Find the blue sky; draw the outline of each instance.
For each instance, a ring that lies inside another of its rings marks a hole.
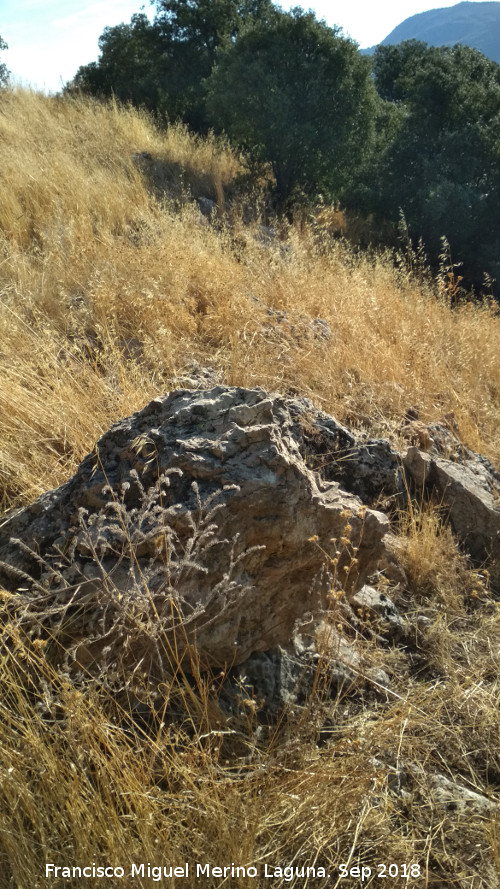
[[[145,0],[50,0],[0,0],[0,34],[9,46],[9,50],[1,55],[14,77],[14,81],[49,91],[56,91],[75,74],[78,67],[96,59],[98,55],[98,37],[106,26],[129,21],[132,14],[142,9],[152,16],[155,9]],[[308,2],[282,0],[280,4],[285,9],[299,5],[314,9],[318,18],[323,18],[331,25],[337,24],[363,47],[377,44],[397,25],[408,17],[428,9],[455,5],[456,0],[351,0],[315,0]]]

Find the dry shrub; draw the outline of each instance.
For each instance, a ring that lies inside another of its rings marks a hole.
[[[425,775],[443,771],[482,794],[498,780],[497,699],[481,674],[467,682],[450,677],[446,684],[407,682],[401,700],[362,706],[349,696],[331,704],[332,727],[328,746],[316,749],[305,726],[315,715],[315,702],[310,703],[309,720],[291,717],[287,730],[260,743],[246,739],[244,756],[230,752],[243,733],[213,721],[218,699],[200,676],[192,691],[181,670],[164,690],[165,704],[145,728],[92,683],[77,684],[51,666],[42,641],[26,638],[13,623],[2,626],[3,651],[0,666],[0,750],[2,830],[0,848],[5,887],[33,884],[39,887],[80,885],[78,877],[63,880],[45,876],[45,863],[85,866],[93,862],[125,867],[123,885],[152,887],[154,880],[129,877],[132,863],[190,865],[192,875],[196,864],[256,866],[258,879],[235,875],[228,884],[238,889],[268,886],[263,866],[322,866],[331,877],[314,881],[320,887],[344,885],[337,872],[341,863],[373,868],[369,885],[376,885],[377,863],[419,864],[421,876],[411,883],[422,888],[439,880],[462,887],[497,888],[494,865],[495,819],[441,812],[429,797]],[[170,697],[180,706],[176,725],[164,718]],[[303,878],[273,881],[276,886],[303,886]],[[393,787],[399,773],[405,790],[401,796]],[[223,884],[215,875],[205,881],[213,889]],[[175,886],[192,886],[192,880],[176,879]]]

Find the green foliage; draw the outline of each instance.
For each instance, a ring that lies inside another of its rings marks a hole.
[[[4,63],[0,63],[0,87],[3,87],[7,85],[9,76],[9,72],[6,65]],[[0,37],[0,52],[8,49],[7,43]]]
[[[120,100],[144,107],[170,120],[183,120],[199,131],[206,130],[203,80],[209,76],[218,48],[226,42],[234,40],[243,26],[254,16],[263,16],[273,8],[270,0],[158,0],[156,17],[152,24],[145,14],[133,15],[130,24],[123,24],[105,29],[99,41],[100,57],[98,61],[80,68],[69,88],[104,97],[114,96]]]
[[[198,130],[206,130],[205,99],[203,82],[210,74],[219,47],[234,41],[245,24],[257,17],[263,17],[273,10],[271,0],[157,0],[157,14],[155,22],[162,50],[162,63],[161,80],[168,98],[168,109],[171,117],[180,118]]]
[[[228,45],[218,54],[216,66],[207,82],[207,105],[210,122],[217,127],[222,126],[231,138],[249,150],[255,158],[271,163],[275,175],[278,200],[282,206],[302,193],[310,197],[322,193],[332,200],[340,198],[346,193],[357,171],[364,162],[374,136],[375,93],[370,80],[369,65],[359,54],[354,43],[301,9],[286,13],[276,9],[274,13],[245,30],[236,42]]]
[[[159,70],[161,62],[161,55],[157,29],[149,21],[145,14],[133,15],[130,23],[105,28],[99,40],[100,54],[99,61],[80,67],[67,91],[77,90],[104,98],[114,95],[118,100],[145,107],[156,112],[163,110],[165,99],[159,84]]]
[[[212,63],[218,47],[226,41],[234,41],[244,25],[273,13],[273,4],[268,0],[156,0],[157,15],[155,21],[161,27],[164,34],[173,44],[187,44]]]
[[[375,82],[382,98],[392,102],[398,116],[396,129],[385,150],[378,157],[378,169],[373,173],[372,208],[382,217],[396,223],[402,209],[413,241],[423,238],[427,252],[436,265],[441,251],[441,240],[444,235],[450,244],[453,256],[463,261],[465,282],[481,286],[484,272],[500,278],[500,212],[498,199],[500,184],[500,67],[477,51],[464,46],[434,48],[415,41],[376,49],[374,64]]]
[[[427,44],[421,41],[410,40],[397,45],[378,46],[374,55],[373,70],[378,92],[382,99],[394,102],[401,102],[406,98],[411,85],[419,70],[420,63],[427,53]]]

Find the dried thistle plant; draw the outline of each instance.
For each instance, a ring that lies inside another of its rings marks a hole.
[[[8,636],[12,635],[11,620],[37,645],[49,640],[58,662],[62,661],[67,671],[97,678],[115,691],[134,686],[156,686],[174,673],[183,657],[192,655],[195,636],[224,620],[229,609],[238,607],[246,589],[239,568],[248,555],[261,547],[242,548],[238,532],[230,538],[222,536],[216,516],[224,507],[221,497],[238,486],[226,486],[202,499],[197,482],[191,484],[195,505],[193,510],[178,504],[164,508],[172,475],[183,475],[178,468],[161,473],[151,488],[145,488],[136,470],[131,471],[131,482],[122,483],[119,497],[109,484],[102,491],[109,496],[105,507],[93,514],[82,508],[78,512],[79,527],[63,545],[59,544],[42,556],[20,541],[16,543],[34,558],[41,571],[41,579],[20,588],[7,599],[6,608],[10,616]],[[213,547],[223,548],[226,568],[221,577],[208,579]],[[131,483],[137,487],[137,506],[125,502]]]

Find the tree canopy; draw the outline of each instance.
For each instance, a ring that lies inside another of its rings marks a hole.
[[[430,257],[436,261],[440,251],[442,236],[447,238],[456,257],[464,261],[468,282],[478,284],[485,269],[496,277],[500,272],[500,212],[498,206],[500,179],[500,67],[475,50],[464,46],[434,48],[414,40],[395,46],[380,46],[376,51],[374,63],[375,83],[382,96],[397,105],[399,112],[399,122],[385,155],[378,158],[378,170],[373,176],[373,207],[381,217],[396,222],[402,210],[413,239],[422,238]]]
[[[135,14],[129,23],[105,28],[99,40],[100,55],[99,60],[79,68],[69,88],[80,90],[104,98],[114,95],[118,100],[144,106],[151,111],[161,113],[165,103],[160,84],[161,54],[158,38],[158,31],[144,14]]]
[[[130,23],[106,28],[99,40],[100,56],[98,61],[80,67],[70,87],[104,97],[113,95],[120,100],[140,105],[170,120],[181,119],[199,131],[206,130],[204,79],[208,77],[214,63],[217,50],[224,43],[234,41],[242,28],[256,17],[263,17],[273,10],[272,0],[157,0],[155,20],[151,23],[145,14],[133,15]]]
[[[209,120],[215,127],[223,127],[232,139],[248,149],[257,157],[271,163],[276,180],[278,199],[282,204],[300,192],[311,195],[322,192],[332,199],[341,197],[366,158],[374,130],[375,91],[371,82],[369,61],[358,54],[357,45],[307,12],[297,9],[288,14],[275,10],[274,15],[244,31],[237,41],[228,45],[218,53],[215,66],[207,82],[207,105]]]

